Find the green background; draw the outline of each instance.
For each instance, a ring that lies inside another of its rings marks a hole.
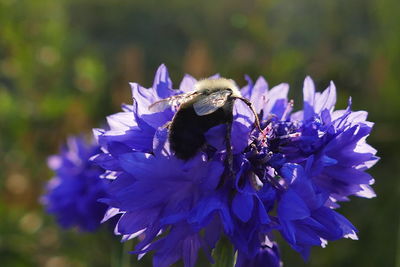
[[[174,85],[178,86],[185,72],[199,78],[218,72],[244,85],[243,75],[248,74],[254,79],[263,74],[271,86],[285,81],[291,85],[290,97],[294,99],[296,109],[301,108],[301,90],[304,77],[311,74],[321,91],[333,80],[338,88],[338,108],[344,108],[348,97],[353,96],[353,110],[367,110],[371,121],[377,122],[368,140],[377,150],[381,160],[370,172],[376,179],[375,189],[379,197],[371,200],[354,198],[340,210],[360,231],[360,241],[342,240],[330,243],[327,248],[313,248],[310,261],[306,263],[286,245],[281,245],[285,266],[396,266],[400,267],[399,230],[400,184],[399,128],[400,118],[400,2],[396,0],[295,0],[247,1],[231,0],[211,1],[97,0],[0,0],[0,266],[117,266],[122,247],[105,226],[98,234],[81,234],[74,230],[61,231],[52,217],[46,215],[38,201],[44,184],[53,174],[46,168],[46,156],[56,153],[67,136],[90,131],[104,123],[105,116],[118,111],[121,102],[132,103],[128,81],[138,82],[147,87],[151,87],[153,75],[160,63],[165,63],[169,69]],[[150,258],[137,263],[131,255],[131,266],[148,266]]]

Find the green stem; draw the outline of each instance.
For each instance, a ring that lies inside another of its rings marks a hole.
[[[121,262],[120,267],[130,267],[130,263],[131,257],[132,255],[129,253],[132,249],[132,240],[124,242],[122,251]]]
[[[230,242],[225,238],[224,238],[219,241],[215,250],[214,251],[213,255],[216,262],[215,267],[233,267],[235,262],[235,254],[232,246]]]
[[[111,255],[111,259],[110,266],[113,267],[119,267],[120,257],[121,245],[122,244],[116,241],[118,240],[112,240],[112,245],[111,250],[112,248]]]

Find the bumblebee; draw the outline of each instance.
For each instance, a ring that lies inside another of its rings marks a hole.
[[[154,112],[161,111],[170,106],[178,106],[178,109],[169,125],[169,139],[170,147],[175,153],[176,157],[185,160],[192,158],[206,143],[204,134],[211,128],[218,125],[226,124],[227,128],[225,138],[227,157],[228,162],[231,168],[232,164],[231,133],[233,117],[233,106],[236,99],[243,101],[251,110],[255,117],[255,124],[257,128],[261,130],[258,117],[251,103],[248,99],[242,97],[240,92],[234,81],[226,78],[220,78],[216,79],[207,79],[201,80],[196,83],[192,92],[187,93],[174,96],[158,101],[149,106],[149,109]]]

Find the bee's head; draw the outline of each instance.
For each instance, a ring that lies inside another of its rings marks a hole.
[[[241,97],[241,94],[236,84],[232,79],[221,78],[218,78],[214,79],[205,79],[198,81],[195,85],[195,90],[201,93],[208,94],[212,93],[219,90],[223,90],[230,89],[232,92],[232,97]]]

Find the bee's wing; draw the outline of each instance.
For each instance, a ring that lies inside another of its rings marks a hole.
[[[216,111],[216,110],[224,105],[228,98],[232,93],[232,91],[230,90],[220,90],[205,96],[200,97],[200,99],[193,104],[194,109],[197,115],[201,116],[210,114]]]
[[[149,110],[153,112],[160,112],[171,106],[177,106],[194,98],[198,93],[196,92],[189,92],[191,93],[182,94],[163,99],[159,101],[155,102],[148,107]]]

